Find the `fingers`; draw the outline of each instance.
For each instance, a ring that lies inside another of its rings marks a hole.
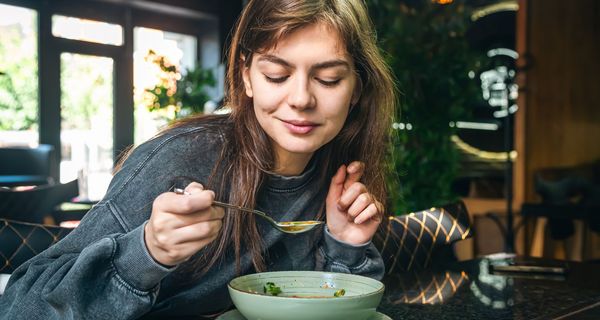
[[[347,210],[348,213],[351,217],[355,218],[356,217],[364,210],[370,205],[374,202],[372,196],[368,193],[365,192],[358,195],[350,205]]]
[[[355,183],[343,193],[338,202],[338,210],[347,212],[349,221],[354,221],[354,223],[359,224],[371,219],[375,218],[379,219],[383,210],[383,205],[372,196],[367,190],[366,186],[360,183]]]
[[[177,232],[172,234],[164,239],[159,239],[160,242],[166,246],[173,246],[181,244],[206,240],[207,243],[212,241],[216,238],[220,231],[222,226],[222,220],[212,220],[210,221],[206,221],[185,226],[177,229]]]
[[[360,224],[370,220],[373,220],[379,222],[381,221],[381,211],[382,213],[381,206],[377,203],[379,202],[373,202],[358,214],[354,220],[355,225],[356,224]]]
[[[192,183],[186,187],[183,195],[172,192],[163,193],[156,198],[154,202],[154,206],[165,212],[176,214],[182,214],[182,215],[194,213],[209,208],[212,204],[216,194],[211,190],[204,190],[201,184],[196,183]]]
[[[156,228],[172,229],[179,228],[197,223],[218,220],[222,220],[224,216],[224,209],[217,207],[209,207],[207,209],[188,214],[168,214],[157,222],[159,226]]]
[[[173,266],[187,260],[201,249],[216,239],[222,226],[222,222],[219,220],[200,223],[177,229],[176,232],[166,233],[152,233],[152,228],[146,225],[145,232],[145,243],[152,257],[157,261],[164,265]]]
[[[204,189],[203,185],[197,182],[193,182],[189,184],[185,187],[184,192],[186,194],[191,194],[200,192],[204,190]]]
[[[328,202],[333,203],[340,197],[344,189],[344,182],[346,178],[346,166],[342,165],[338,169],[336,173],[333,177],[331,181],[328,193],[327,200]]]
[[[367,187],[361,183],[355,183],[345,190],[339,199],[337,204],[338,210],[342,211],[346,211],[362,194],[366,194],[368,196]],[[360,201],[364,201],[369,200],[363,197]]]
[[[346,170],[348,175],[344,183],[344,189],[348,189],[352,185],[357,182],[359,182],[364,172],[365,166],[366,165],[362,162],[358,161],[354,161],[348,165],[347,170]]]

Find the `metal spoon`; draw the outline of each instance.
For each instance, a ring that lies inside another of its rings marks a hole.
[[[299,233],[303,233],[311,230],[317,226],[324,224],[324,221],[317,221],[313,220],[303,221],[296,221],[278,222],[274,220],[264,212],[258,210],[252,209],[218,201],[213,201],[213,205],[219,206],[221,207],[234,209],[255,214],[265,219],[273,226],[278,230],[285,233],[295,234]],[[174,188],[173,191],[178,194],[190,194],[180,188]]]

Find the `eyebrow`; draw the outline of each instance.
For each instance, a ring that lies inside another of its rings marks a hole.
[[[316,69],[323,69],[335,67],[339,66],[343,66],[349,68],[350,68],[349,62],[339,59],[333,59],[335,60],[330,60],[322,62],[316,64],[311,68]],[[274,55],[266,54],[262,54],[258,59],[258,61],[267,61],[272,63],[279,64],[285,67],[289,68],[293,68],[293,65],[287,61],[281,58]]]

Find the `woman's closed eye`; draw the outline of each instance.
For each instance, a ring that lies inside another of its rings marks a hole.
[[[321,84],[327,87],[333,87],[339,84],[342,79],[340,78],[329,80],[331,79],[326,79],[315,77],[314,79]],[[281,76],[272,76],[265,74],[263,74],[266,80],[271,83],[280,84],[286,81],[289,77],[289,75]]]
[[[333,87],[340,83],[341,79],[341,78],[336,79],[332,80],[327,80],[319,78],[315,78],[318,82],[325,86],[329,87]]]
[[[269,76],[265,74],[264,73],[265,78],[268,82],[280,84],[278,83],[282,83],[288,79],[289,77],[288,75],[284,76]]]

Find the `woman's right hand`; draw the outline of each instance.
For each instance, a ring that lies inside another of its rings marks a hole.
[[[211,206],[215,196],[213,191],[204,189],[201,184],[193,182],[186,187],[183,195],[172,192],[161,193],[154,201],[151,217],[145,226],[145,242],[149,252],[155,260],[161,264],[169,266],[175,266],[185,261],[216,238],[222,226],[222,221],[225,211],[221,208]]]

